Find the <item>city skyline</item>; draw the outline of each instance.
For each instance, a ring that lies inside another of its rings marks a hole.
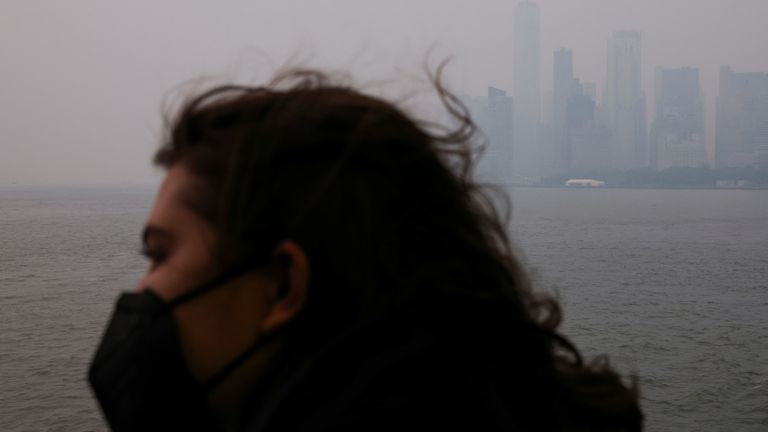
[[[220,3],[169,1],[160,3],[137,0],[131,3],[85,0],[74,3],[5,2],[0,7],[0,57],[5,67],[0,84],[0,154],[0,184],[114,184],[158,182],[161,174],[150,165],[151,156],[162,136],[162,114],[185,90],[211,82],[264,83],[279,66],[289,64],[349,73],[357,83],[378,93],[373,83],[388,82],[387,97],[400,102],[408,93],[429,91],[423,79],[414,84],[413,76],[423,77],[422,69],[427,51],[432,65],[445,58],[453,58],[446,72],[446,85],[457,93],[485,95],[488,84],[513,95],[513,48],[515,0],[491,0],[476,5],[457,0],[410,2],[404,0],[376,1],[236,0]],[[768,3],[761,0],[735,0],[727,3],[715,0],[582,0],[575,2],[537,0],[540,11],[541,95],[552,91],[552,53],[563,46],[572,49],[574,74],[584,83],[596,83],[599,101],[606,72],[606,40],[617,30],[639,30],[643,39],[643,88],[646,94],[648,124],[652,118],[654,69],[658,68],[698,67],[704,99],[708,152],[714,152],[714,118],[720,66],[729,65],[738,72],[768,71],[768,58],[761,56],[768,34],[763,18],[768,14]]]
[[[496,177],[508,183],[525,184],[535,183],[532,177],[542,178],[575,170],[627,170],[643,168],[662,169],[666,168],[711,166],[721,168],[731,167],[768,166],[768,72],[735,72],[728,66],[722,66],[720,72],[720,90],[717,96],[716,127],[716,146],[714,152],[707,151],[704,102],[699,69],[694,67],[657,68],[654,75],[654,107],[646,107],[645,89],[641,88],[642,41],[638,32],[616,31],[608,41],[606,54],[607,76],[602,97],[602,105],[598,103],[596,85],[582,82],[573,72],[573,52],[565,47],[553,52],[552,92],[538,98],[541,117],[539,132],[540,169],[538,173],[520,171],[513,160],[505,166],[505,162],[521,145],[515,142],[521,134],[514,129],[525,118],[516,114],[505,123],[505,129],[499,129],[499,117],[511,110],[495,111],[494,97],[502,94],[513,112],[522,108],[530,111],[531,90],[518,83],[517,88],[528,92],[522,104],[503,90],[489,86],[487,97],[463,97],[491,145],[482,169],[500,172]],[[536,61],[540,56],[539,55],[518,56],[518,61]],[[517,76],[521,76],[519,70],[533,67],[529,64],[516,67]],[[523,2],[523,6],[535,8],[534,2]],[[530,34],[519,32],[523,38],[530,38]],[[523,23],[529,32],[532,23]]]
[[[642,75],[644,69],[642,36],[639,31],[615,30],[607,42],[605,79],[601,98],[592,88],[588,92],[574,72],[573,50],[566,46],[553,51],[551,91],[541,95],[540,72],[542,66],[539,39],[540,10],[534,1],[525,1],[518,4],[515,17],[515,54],[513,95],[514,118],[511,143],[497,139],[496,146],[511,147],[514,153],[536,141],[531,133],[520,131],[538,123],[539,178],[569,171],[578,166],[602,166],[620,170],[644,168],[696,167],[706,165],[719,167],[768,166],[768,72],[731,72],[730,66],[721,66],[714,122],[707,118],[699,68],[686,65],[676,68],[655,67],[652,97],[653,104],[648,106]],[[610,153],[610,163],[584,163],[584,156],[573,154],[579,147],[587,154],[594,154],[606,142],[610,143],[603,156]],[[522,172],[520,157],[513,159],[510,169],[515,176],[535,174],[531,171]],[[582,111],[577,125],[572,124],[572,108]],[[607,126],[609,135],[595,127]],[[517,178],[515,182],[528,184],[528,180]],[[532,80],[533,71],[540,71],[536,78]],[[578,99],[581,107],[570,105]],[[495,133],[489,133],[492,145]],[[531,112],[537,104],[535,115]]]

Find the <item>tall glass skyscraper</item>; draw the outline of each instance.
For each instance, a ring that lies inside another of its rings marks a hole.
[[[660,169],[677,166],[699,166],[707,162],[705,138],[703,100],[699,78],[699,70],[694,68],[664,69],[660,68],[656,70],[655,85],[655,112],[652,130],[651,149],[651,163]]]
[[[612,131],[614,167],[623,170],[645,167],[649,165],[649,157],[647,149],[647,133],[645,113],[645,99],[642,91],[641,70],[641,35],[637,32],[620,31],[615,33],[608,41],[607,52],[607,77],[604,103],[607,110],[609,125]]]
[[[553,65],[553,154],[549,155],[552,159],[552,165],[555,173],[566,172],[570,167],[570,149],[568,143],[568,128],[567,117],[569,104],[574,95],[574,78],[572,52],[570,49],[561,49],[554,52]]]
[[[768,167],[768,73],[757,72],[747,73],[733,72],[729,66],[723,66],[720,71],[720,86],[717,101],[716,143],[715,162],[717,167],[736,167],[753,166]]]
[[[538,6],[533,2],[525,1],[518,4],[515,14],[514,27],[514,68],[513,72],[514,118],[512,164],[512,171],[517,176],[539,176],[541,168],[540,142],[541,112],[540,68],[540,14]]]

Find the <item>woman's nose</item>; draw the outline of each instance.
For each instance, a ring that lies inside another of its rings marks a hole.
[[[144,291],[149,286],[148,283],[148,275],[144,275],[138,282],[133,291],[138,293]]]

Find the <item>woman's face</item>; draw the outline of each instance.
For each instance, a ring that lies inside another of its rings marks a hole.
[[[264,329],[265,320],[273,307],[279,281],[271,272],[265,270],[247,273],[201,296],[180,305],[173,310],[179,332],[182,349],[193,376],[201,383],[206,381],[254,343]],[[184,195],[195,193],[197,180],[182,163],[176,163],[168,172],[161,186],[143,234],[145,252],[150,262],[146,273],[138,284],[137,290],[151,289],[166,301],[170,301],[212,279],[224,269],[217,267],[216,254],[217,238],[211,225],[185,205]]]

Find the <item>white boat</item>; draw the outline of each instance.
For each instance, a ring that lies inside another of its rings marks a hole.
[[[590,179],[570,179],[565,182],[565,186],[572,187],[604,187],[606,183],[602,181]]]

